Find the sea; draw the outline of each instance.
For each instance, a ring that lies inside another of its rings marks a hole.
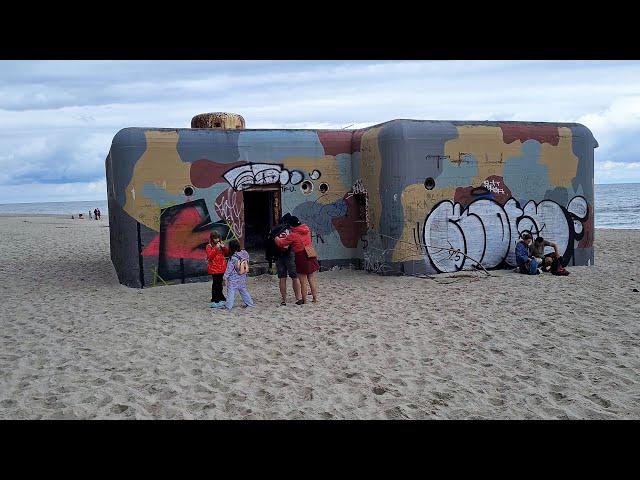
[[[91,201],[50,202],[32,203],[22,203],[0,204],[0,215],[34,214],[38,215],[42,214],[47,215],[74,215],[76,218],[80,212],[86,217],[90,211],[92,216],[94,208],[99,208],[103,218],[108,218],[108,202],[105,200],[95,200]]]
[[[640,229],[640,183],[627,183],[623,184],[595,184],[595,228],[630,229]],[[106,200],[89,201],[55,202],[0,204],[0,215],[34,214],[77,215],[82,212],[85,217],[96,208],[99,208],[103,217],[108,218],[108,206]]]

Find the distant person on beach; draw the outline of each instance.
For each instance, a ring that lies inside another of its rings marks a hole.
[[[519,273],[526,274],[530,274],[534,275],[539,273],[538,268],[538,263],[534,257],[530,253],[529,247],[532,243],[532,239],[531,235],[527,233],[523,233],[520,240],[517,243],[515,252],[517,265]]]
[[[98,215],[98,220],[102,219],[101,218],[101,212],[99,208],[97,209]]]
[[[94,210],[94,217],[97,221],[98,220],[98,216],[99,216],[97,208],[95,209]]]
[[[300,281],[297,276],[295,261],[295,254],[290,244],[287,248],[281,248],[275,243],[275,239],[290,226],[288,222],[292,217],[288,212],[282,218],[279,224],[272,229],[267,237],[266,256],[270,270],[275,259],[281,297],[281,306],[286,306],[287,289],[286,284],[287,275],[291,278],[292,286],[297,304],[301,304],[301,288]]]
[[[307,289],[307,284],[310,286],[314,303],[318,301],[316,276],[315,274],[320,268],[316,252],[312,244],[311,230],[308,225],[301,223],[297,217],[291,216],[288,222],[291,228],[286,230],[278,236],[275,240],[276,245],[283,249],[291,245],[295,255],[295,263],[297,275],[300,280],[301,290],[301,300],[297,301],[296,304],[302,304],[306,303]]]
[[[89,218],[92,219],[92,215],[90,209],[89,212]]]
[[[212,283],[211,308],[217,308],[225,305],[226,299],[223,293],[223,275],[228,265],[224,256],[229,254],[229,249],[222,241],[220,234],[216,231],[210,232],[210,240],[206,247],[206,256],[208,264],[207,271],[212,278]]]
[[[254,303],[247,289],[247,279],[249,268],[249,256],[248,252],[240,247],[240,243],[236,239],[229,241],[229,249],[230,257],[224,275],[224,279],[227,284],[227,297],[226,304],[214,308],[225,308],[230,311],[233,308],[236,290],[238,291],[246,307],[253,307]]]

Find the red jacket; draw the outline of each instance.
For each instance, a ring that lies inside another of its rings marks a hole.
[[[206,254],[208,262],[208,266],[207,271],[209,275],[218,274],[223,274],[226,270],[227,265],[226,260],[224,256],[229,254],[229,250],[227,246],[223,244],[222,249],[215,247],[210,244],[207,244],[206,249]]]
[[[285,248],[292,244],[293,253],[299,253],[303,251],[305,246],[311,245],[312,241],[311,232],[310,228],[305,224],[286,230],[277,237],[274,240],[277,246],[281,248]]]

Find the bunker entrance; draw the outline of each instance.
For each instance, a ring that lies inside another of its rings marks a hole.
[[[253,261],[265,261],[265,244],[266,238],[269,232],[276,224],[281,214],[281,191],[279,183],[278,185],[260,186],[255,186],[243,191],[244,203],[244,242],[245,248],[249,253]]]

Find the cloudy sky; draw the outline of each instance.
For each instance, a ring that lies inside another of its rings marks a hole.
[[[210,111],[227,111],[243,114],[249,128],[358,128],[397,118],[448,120],[512,120],[578,122],[589,127],[601,146],[596,150],[596,183],[640,182],[640,61],[351,61],[219,61],[0,61],[0,203],[106,199],[104,161],[114,135],[123,127],[189,127],[192,115]]]

